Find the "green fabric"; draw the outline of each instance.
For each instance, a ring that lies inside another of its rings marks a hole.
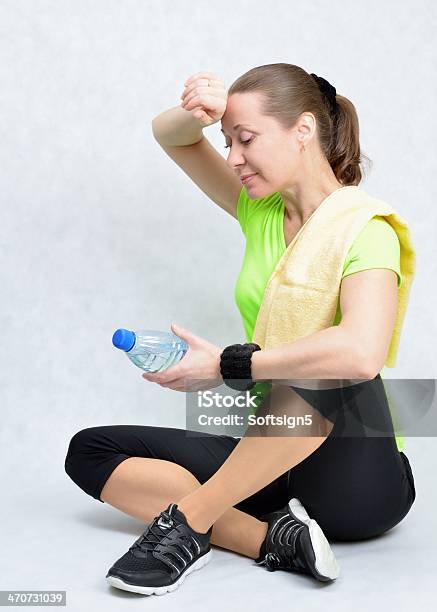
[[[235,288],[235,300],[243,321],[247,342],[251,342],[259,309],[263,298],[265,287],[286,247],[283,230],[283,224],[285,208],[284,203],[279,193],[275,193],[262,199],[250,200],[243,185],[237,204],[237,217],[246,239],[246,247],[241,270]],[[344,262],[342,278],[359,271],[374,268],[390,268],[398,274],[398,288],[402,282],[400,270],[400,245],[396,232],[383,217],[374,216],[366,225],[351,245]],[[250,394],[259,396],[258,407],[271,387],[270,383],[257,383]],[[338,325],[342,319],[339,299],[333,325]],[[396,436],[398,450],[402,450],[404,439],[400,436]]]

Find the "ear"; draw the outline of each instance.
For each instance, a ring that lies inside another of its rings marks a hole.
[[[310,141],[314,136],[316,129],[316,120],[313,114],[309,112],[303,112],[300,117],[297,124],[297,135],[299,144],[308,145]]]

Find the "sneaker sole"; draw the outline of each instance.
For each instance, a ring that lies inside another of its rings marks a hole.
[[[328,541],[319,525],[315,520],[310,518],[305,509],[297,498],[292,498],[288,504],[290,513],[294,518],[307,526],[309,530],[309,542],[306,538],[302,538],[303,549],[308,565],[316,579],[325,582],[335,580],[339,575],[340,571],[338,563]]]
[[[146,595],[162,595],[175,590],[180,586],[188,575],[194,571],[200,569],[210,561],[212,550],[210,550],[199,558],[199,559],[185,570],[176,581],[168,585],[154,587],[152,586],[143,587],[138,585],[130,584],[118,577],[114,576],[107,576],[106,579],[109,584],[113,587],[132,592],[134,592]]]

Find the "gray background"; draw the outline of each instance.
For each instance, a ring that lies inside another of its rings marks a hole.
[[[344,576],[329,588],[329,599],[318,583],[282,572],[272,574],[253,567],[249,559],[215,548],[213,563],[193,575],[171,596],[148,599],[108,589],[104,577],[107,569],[143,529],[141,523],[85,495],[62,472],[68,440],[78,429],[99,424],[131,423],[185,427],[185,396],[141,379],[141,372],[110,344],[117,327],[167,329],[173,321],[220,346],[245,341],[242,322],[234,300],[234,288],[244,252],[244,237],[237,222],[208,199],[162,151],[150,131],[153,117],[178,103],[185,79],[201,69],[215,72],[227,85],[253,66],[276,62],[294,63],[325,77],[356,106],[360,120],[362,150],[374,161],[363,188],[388,202],[409,222],[417,252],[417,270],[403,332],[397,368],[383,373],[392,378],[436,378],[436,250],[435,121],[436,4],[430,1],[305,2],[124,0],[0,0],[0,115],[2,343],[0,371],[1,406],[0,459],[2,470],[0,589],[66,589],[70,609],[119,609],[122,604],[165,608],[192,603],[197,610],[208,600],[235,609],[248,603],[254,610],[292,597],[308,609],[327,608],[366,609],[384,598],[398,609],[430,602],[435,588],[430,568],[436,557],[433,476],[434,439],[407,439],[405,451],[412,465],[419,495],[409,515],[393,530],[376,541],[334,546]],[[204,133],[224,156],[224,140],[216,123]]]

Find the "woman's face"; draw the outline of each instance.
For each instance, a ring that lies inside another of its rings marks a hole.
[[[256,175],[247,182],[243,182],[251,199],[257,199],[288,188],[292,187],[300,173],[301,157],[299,153],[299,129],[284,130],[274,118],[260,114],[261,92],[252,92],[241,94],[234,94],[228,97],[226,111],[221,120],[222,128],[229,151],[227,163],[240,178],[251,173]]]

